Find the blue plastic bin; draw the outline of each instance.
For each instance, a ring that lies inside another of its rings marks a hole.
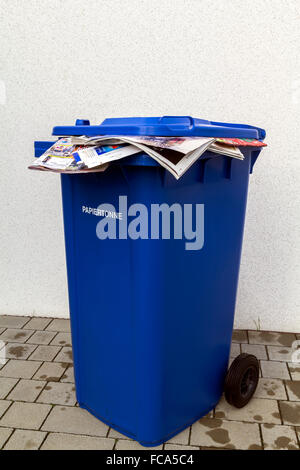
[[[104,173],[61,176],[73,352],[77,398],[79,405],[113,428],[147,446],[155,446],[167,440],[209,412],[218,402],[221,396],[229,359],[241,252],[249,176],[260,149],[249,146],[242,148],[245,157],[243,161],[206,152],[205,158],[197,161],[178,181],[151,158],[142,153],[113,163]],[[83,207],[97,208],[101,203],[109,203],[118,208],[120,196],[127,196],[129,205],[142,202],[150,212],[152,204],[204,204],[204,240],[202,248],[197,250],[185,250],[187,239],[111,239],[101,240],[95,235],[100,216],[83,212]],[[76,126],[53,128],[53,135],[96,135],[101,134],[233,137],[263,139],[265,134],[264,130],[250,126],[216,123],[185,117],[164,117],[160,118],[133,118],[107,119],[99,126],[90,126],[88,121],[78,121]],[[51,142],[35,142],[36,157],[50,146]]]

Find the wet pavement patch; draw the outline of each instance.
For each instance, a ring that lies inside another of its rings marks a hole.
[[[253,444],[249,446],[248,449],[249,450],[262,450],[262,446],[255,444]]]
[[[286,334],[282,333],[284,334],[279,334],[277,340],[281,345],[285,346],[290,347],[292,343],[295,339],[295,336],[292,334]]]
[[[228,431],[224,429],[220,428],[216,428],[206,432],[206,434],[210,436],[214,442],[218,443],[219,444],[228,444],[230,441],[230,439]]]
[[[18,333],[14,336],[14,339],[18,339],[26,336],[26,333],[22,332]]]
[[[292,449],[296,449],[296,448],[292,443],[291,445],[292,440],[290,438],[283,436],[279,436],[275,441],[275,445],[279,451],[279,449],[287,449],[289,450]]]
[[[253,419],[257,421],[263,421],[263,417],[260,415],[256,415],[252,417],[254,418]]]
[[[36,445],[36,444],[33,440],[30,440],[26,441],[25,445],[25,449],[33,449]]]
[[[9,348],[8,351],[11,355],[13,355],[17,358],[18,358],[22,357],[25,352],[26,352],[26,348],[23,346],[14,346]]]
[[[242,330],[234,330],[232,336],[232,340],[235,342],[248,342],[247,333],[246,331]]]
[[[286,385],[287,387],[290,400],[292,400],[294,396],[295,397],[300,401],[300,381],[286,381]]]
[[[69,359],[73,361],[73,356],[72,351],[67,351],[66,354],[69,358]]]
[[[219,428],[223,424],[223,420],[219,419],[208,418],[204,418],[199,421],[199,422],[206,427],[211,428]]]
[[[296,425],[300,425],[300,404],[299,404],[295,402],[288,402],[284,401],[286,402],[280,402],[280,407],[282,415],[283,421],[286,423],[288,423]]]

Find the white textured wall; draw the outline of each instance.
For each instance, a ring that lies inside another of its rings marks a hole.
[[[300,9],[298,0],[63,0],[1,0],[0,31],[1,57],[0,82],[0,151],[1,231],[0,314],[68,316],[68,310],[59,179],[57,175],[31,172],[25,168],[33,158],[33,140],[49,139],[52,125],[73,124],[77,117],[90,119],[92,123],[98,123],[108,116],[179,114],[221,121],[248,123],[266,128],[269,147],[258,160],[251,180],[236,319],[236,327],[254,328],[259,318],[261,329],[300,331],[299,246],[300,224],[299,144],[300,138]]]

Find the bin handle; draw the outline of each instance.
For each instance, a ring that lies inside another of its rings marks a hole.
[[[178,119],[188,119],[190,123],[189,125],[189,129],[194,129],[195,127],[195,122],[193,117],[189,116],[181,116],[167,115],[163,115],[159,120],[160,124],[161,123],[165,120],[169,119],[173,119],[178,121]]]

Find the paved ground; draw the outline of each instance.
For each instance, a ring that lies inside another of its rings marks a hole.
[[[113,430],[77,406],[74,385],[69,321],[59,319],[0,316],[0,340],[6,344],[6,364],[0,364],[0,449],[142,449],[140,445]],[[300,364],[291,363],[292,344],[300,335],[293,334],[238,330],[234,332],[231,356],[234,357],[242,351],[255,354],[260,360],[261,370],[261,379],[254,398],[244,409],[236,409],[230,406],[222,399],[214,411],[157,449],[194,449],[223,448],[246,449],[299,449],[300,435]]]

